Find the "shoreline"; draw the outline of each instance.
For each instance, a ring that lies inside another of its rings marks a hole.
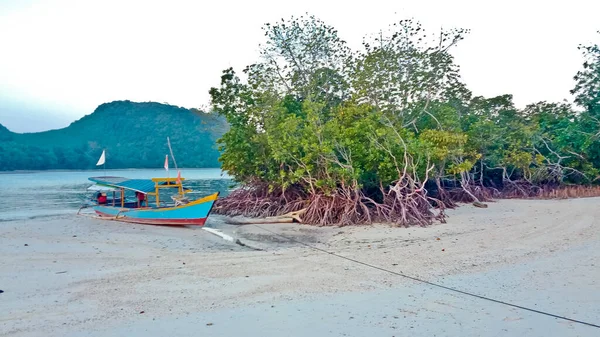
[[[20,170],[4,171],[0,170],[0,174],[12,174],[35,173],[42,173],[49,172],[47,173],[58,172],[92,172],[97,171],[101,172],[106,171],[133,171],[156,170],[164,170],[161,168],[113,168],[111,169],[60,169],[38,170]],[[202,168],[179,168],[179,170],[213,170],[218,169],[222,171],[220,167],[204,167]]]
[[[263,251],[257,251],[229,242],[198,228],[182,228],[137,225],[75,217],[10,221],[2,225],[3,243],[0,253],[7,258],[0,260],[0,304],[0,334],[11,336],[88,336],[108,336],[134,327],[151,329],[151,335],[160,335],[160,324],[176,328],[175,322],[184,326],[178,335],[195,334],[195,329],[214,335],[229,335],[237,331],[226,323],[229,316],[240,319],[247,335],[261,336],[260,324],[243,317],[253,317],[270,324],[277,324],[269,319],[270,305],[286,310],[275,316],[291,324],[296,307],[313,319],[318,318],[309,312],[325,314],[329,306],[340,312],[368,315],[369,310],[382,314],[378,319],[392,325],[384,316],[393,317],[387,309],[366,303],[371,298],[382,306],[390,306],[389,299],[394,296],[408,300],[421,296],[408,310],[418,313],[403,323],[421,327],[419,336],[429,336],[426,324],[431,314],[421,308],[436,300],[461,308],[457,311],[444,311],[440,305],[432,310],[441,312],[439,327],[450,331],[457,322],[475,333],[489,317],[467,309],[475,302],[415,285],[409,280],[375,270],[290,242],[252,225],[226,225],[219,216],[210,216],[208,225]],[[262,224],[269,230],[339,255],[429,281],[457,283],[462,290],[497,289],[497,297],[532,305],[537,303],[558,310],[568,294],[584,301],[590,286],[598,287],[600,269],[588,266],[595,259],[600,259],[599,197],[561,200],[500,200],[483,209],[467,205],[448,211],[447,223],[421,227],[398,228],[381,225],[349,227],[319,227],[295,224]],[[555,336],[565,336],[562,324],[522,315],[517,321],[523,331],[535,331],[539,322],[555,327]],[[313,327],[320,335],[330,330],[347,332],[344,323],[350,318],[339,316],[343,321],[318,322]],[[583,309],[570,316],[579,317],[584,308],[600,318],[598,299],[592,296],[588,302],[568,304]],[[356,322],[365,330],[392,332],[356,315]],[[542,281],[557,289],[550,304],[543,295]],[[508,286],[530,290],[512,299]],[[501,331],[512,326],[511,320],[492,323]],[[204,317],[210,317],[215,326],[207,326]],[[533,263],[538,272],[533,274],[527,268]],[[286,320],[278,316],[287,312],[293,316]],[[514,311],[498,311],[511,318]],[[437,294],[435,299],[426,294]],[[454,320],[449,315],[460,317]]]

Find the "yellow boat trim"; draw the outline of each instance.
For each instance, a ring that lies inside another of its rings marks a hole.
[[[175,177],[171,178],[151,178],[152,181],[157,182],[176,182],[177,180],[177,178]],[[182,177],[180,180],[183,181],[186,179]]]
[[[150,209],[147,211],[156,211],[154,212],[172,210],[185,208],[191,206],[196,205],[207,202],[217,200],[219,192],[213,194],[197,200],[191,202],[187,204],[174,207],[163,208],[155,209]]]

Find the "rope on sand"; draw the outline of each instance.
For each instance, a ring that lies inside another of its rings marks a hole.
[[[305,246],[311,249],[343,259],[365,266],[378,270],[409,279],[435,287],[441,288],[450,291],[473,297],[484,300],[512,307],[535,313],[552,317],[596,328],[600,328],[600,323],[592,323],[554,314],[544,311],[538,310],[507,302],[476,294],[428,281],[380,267],[331,252],[311,245],[283,235],[270,230],[255,224],[252,225],[265,231],[285,239]]]

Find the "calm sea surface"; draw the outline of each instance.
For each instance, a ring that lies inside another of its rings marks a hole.
[[[23,173],[0,173],[0,222],[21,219],[28,219],[54,215],[73,214],[92,196],[93,192],[86,189],[93,184],[87,177],[105,176],[104,170],[91,170],[89,171],[43,171]],[[227,195],[233,184],[229,176],[218,169],[181,169],[181,174],[184,179],[184,187],[194,190],[189,196],[193,199],[219,191],[221,196]],[[155,177],[167,177],[167,172],[163,169],[150,169],[144,170],[133,169],[129,170],[106,170],[106,176],[118,176],[136,179],[147,179]],[[176,171],[170,170],[171,177],[176,176]]]

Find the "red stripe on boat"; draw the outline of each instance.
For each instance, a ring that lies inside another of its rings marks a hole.
[[[184,219],[146,219],[134,218],[123,216],[114,220],[124,222],[144,224],[157,225],[170,225],[177,226],[190,225],[203,226],[208,218]],[[114,218],[114,216],[109,214],[98,211],[95,212],[102,217]]]

